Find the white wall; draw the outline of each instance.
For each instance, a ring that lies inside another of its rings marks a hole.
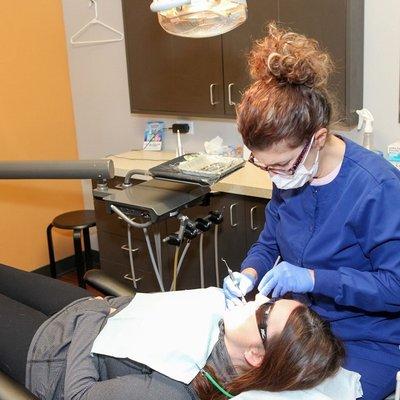
[[[79,153],[81,158],[100,157],[142,147],[143,133],[146,121],[151,118],[162,119],[169,123],[173,119],[157,116],[131,115],[130,110],[124,41],[120,42],[92,46],[74,47],[69,44],[69,38],[92,17],[93,9],[88,7],[89,0],[63,0],[66,37],[68,48],[70,71]],[[400,137],[400,125],[398,121],[399,103],[400,0],[365,0],[364,107],[369,108],[375,117],[375,146],[386,153],[386,146]],[[200,150],[204,141],[219,135],[229,144],[239,143],[240,139],[233,121],[205,119],[196,118],[195,123],[195,136],[183,138],[185,150]],[[123,32],[122,8],[120,0],[98,0],[99,19]],[[169,149],[174,149],[174,141],[171,135],[165,146]],[[90,190],[86,186],[86,202],[89,207],[91,203]],[[102,32],[93,31],[96,37],[101,37]]]
[[[126,151],[133,148],[140,148],[143,142],[143,135],[146,121],[150,119],[160,119],[159,115],[155,116],[130,114],[130,110],[125,48],[124,42],[120,42],[91,46],[79,47],[71,46],[68,39],[92,17],[93,9],[88,7],[89,1],[85,0],[63,0],[65,27],[69,58],[71,81],[80,156],[82,158],[102,156]],[[240,139],[233,121],[200,119],[195,120],[195,136],[191,136],[189,141],[183,138],[186,150],[198,150],[201,145],[206,138],[212,138],[218,134],[226,140],[238,143]],[[123,31],[122,9],[120,0],[98,0],[99,19],[119,30]],[[166,144],[168,149],[174,149],[174,137],[170,134]],[[99,38],[100,32],[92,29],[93,36],[86,34],[85,39]],[[168,124],[174,119],[162,117]]]
[[[79,156],[83,159],[95,158],[141,148],[146,121],[150,119],[164,120],[168,127],[174,119],[165,117],[145,115],[131,115],[130,110],[125,45],[123,41],[106,44],[77,47],[70,44],[70,37],[92,18],[94,13],[94,7],[89,7],[90,2],[86,0],[62,0],[72,91]],[[226,144],[240,144],[240,138],[233,121],[219,120],[209,120],[202,118],[191,118],[194,122],[195,135],[182,139],[185,151],[195,151],[200,149],[204,141],[212,138],[217,135],[221,136]],[[123,31],[122,9],[120,0],[98,0],[99,21],[100,20],[118,30]],[[104,30],[93,27],[81,38],[87,40],[111,38]],[[86,208],[93,208],[93,202],[90,182],[83,181],[84,200]],[[175,138],[169,133],[166,142],[166,149],[175,150]],[[91,236],[93,248],[98,248],[97,238],[94,232]]]
[[[364,62],[364,106],[371,111],[375,119],[375,146],[386,153],[387,145],[396,140],[400,140],[399,107],[400,39],[400,0],[366,0],[365,17]]]

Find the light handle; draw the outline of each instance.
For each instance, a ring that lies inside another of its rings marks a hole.
[[[174,8],[180,7],[184,5],[189,5],[191,2],[191,0],[153,0],[150,6],[151,11],[154,12],[160,12],[168,10]]]

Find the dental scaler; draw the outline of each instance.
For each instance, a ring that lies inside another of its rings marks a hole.
[[[223,258],[220,259],[225,263],[225,264],[227,268],[230,278],[234,284],[237,289],[241,292],[240,288],[239,287],[238,283],[235,279],[233,275],[233,272],[229,267],[225,259]],[[241,300],[243,304],[246,304],[247,302],[243,294],[242,293]]]

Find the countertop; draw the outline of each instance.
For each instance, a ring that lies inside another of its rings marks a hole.
[[[212,186],[212,191],[217,192],[221,192],[268,199],[272,196],[272,183],[267,173],[247,162],[244,167],[231,174]],[[147,151],[137,150],[106,157],[113,160],[115,169],[115,176],[124,177],[129,170],[136,169],[147,171],[151,168],[165,161],[167,161],[176,157],[175,152],[157,151]],[[144,178],[138,175],[137,178]]]

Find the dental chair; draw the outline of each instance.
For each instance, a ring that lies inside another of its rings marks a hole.
[[[87,272],[84,277],[85,282],[105,295],[118,296],[131,296],[135,293],[130,285],[115,280],[100,270],[93,269]],[[0,400],[40,400],[30,392],[22,385],[11,378],[0,370]]]
[[[130,296],[134,295],[134,291],[130,284],[119,282],[112,278],[102,271],[94,269],[87,272],[84,277],[85,282],[105,295],[118,296]],[[30,392],[22,385],[17,382],[4,373],[0,371],[0,400],[40,400]],[[400,370],[397,376],[397,391],[390,396],[385,400],[400,400]]]

